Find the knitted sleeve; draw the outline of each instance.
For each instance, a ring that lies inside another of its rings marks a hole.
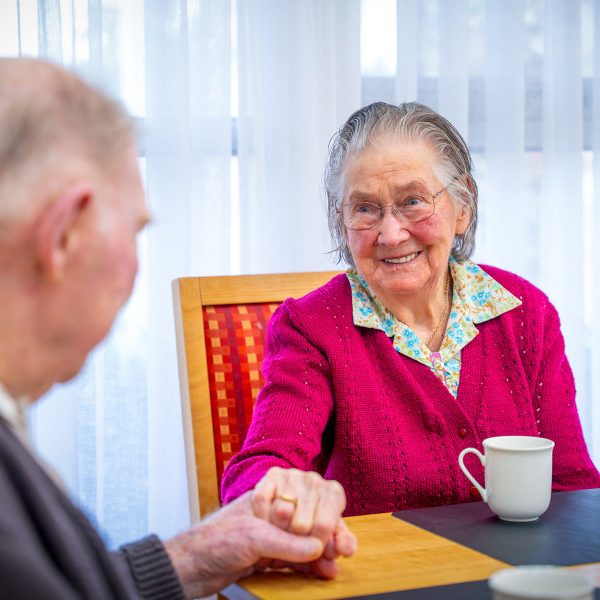
[[[556,309],[548,302],[546,314],[543,352],[538,375],[534,384],[533,395],[534,408],[540,434],[555,441],[553,465],[553,490],[558,491],[600,487],[600,475],[590,458],[583,435],[575,399],[575,387],[573,375],[565,353],[564,339],[560,330],[560,322]]]
[[[313,470],[322,472],[323,457],[322,442],[323,435],[333,409],[333,402],[328,361],[300,329],[290,313],[291,301],[287,301],[275,311],[268,325],[265,356],[262,367],[265,383],[258,396],[251,425],[242,448],[238,454],[231,459],[224,473],[221,486],[223,503],[230,502],[255,485],[271,467],[296,468],[307,471]]]
[[[123,545],[118,552],[111,553],[115,565],[128,579],[132,579],[140,599],[147,600],[185,600],[184,592],[167,553],[159,538],[154,535],[150,535],[138,541]]]

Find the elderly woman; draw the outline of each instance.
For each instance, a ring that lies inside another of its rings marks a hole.
[[[445,118],[418,102],[395,106],[376,102],[354,113],[332,140],[325,178],[330,228],[338,251],[351,268],[305,298],[285,301],[270,320],[263,368],[266,382],[257,400],[253,421],[241,452],[230,461],[222,482],[223,499],[228,502],[256,484],[271,466],[282,467],[279,491],[300,506],[307,493],[284,476],[288,468],[315,471],[342,484],[347,494],[346,516],[477,500],[477,493],[460,471],[456,457],[467,446],[480,447],[484,438],[501,435],[543,436],[555,440],[553,490],[600,487],[600,475],[588,455],[576,409],[574,380],[567,360],[557,312],[544,293],[520,277],[497,268],[476,265],[469,260],[474,245],[478,196],[469,151],[459,132]]]

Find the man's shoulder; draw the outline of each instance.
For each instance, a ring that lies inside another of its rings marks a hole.
[[[0,416],[0,465],[6,468],[9,465],[15,462],[27,461],[31,457],[32,460],[31,454],[14,432],[11,429],[10,425]]]
[[[25,509],[30,510],[38,504],[43,506],[49,504],[54,497],[56,486],[45,474],[36,460],[29,450],[11,430],[4,420],[0,419],[0,503],[3,507],[3,513],[11,507],[16,512],[21,512],[25,515]]]
[[[0,419],[0,505],[2,509],[0,513],[0,537],[4,541],[8,540],[21,547],[35,548],[35,541],[38,537],[35,514],[35,506],[51,502],[48,491],[41,483],[40,477],[32,484],[33,459],[10,430],[6,423]]]

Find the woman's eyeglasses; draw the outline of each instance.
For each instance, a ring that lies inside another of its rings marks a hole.
[[[352,230],[363,230],[370,229],[378,225],[383,219],[386,209],[390,208],[394,216],[400,221],[406,223],[416,223],[427,219],[433,215],[435,211],[436,200],[448,187],[444,188],[435,194],[426,195],[418,194],[411,194],[402,199],[387,205],[381,205],[364,201],[345,203],[337,211],[341,213],[343,223],[346,228]]]

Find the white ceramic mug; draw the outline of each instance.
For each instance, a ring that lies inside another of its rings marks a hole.
[[[552,451],[555,443],[548,439],[531,436],[501,436],[484,439],[483,444],[485,456],[474,448],[466,448],[460,454],[458,459],[461,470],[478,490],[490,509],[502,519],[508,521],[522,522],[533,521],[545,512],[550,503],[552,479]],[[464,465],[464,456],[469,453],[474,453],[485,467],[485,489],[479,484]]]
[[[519,566],[498,571],[491,576],[488,583],[493,593],[493,600],[527,600],[531,599],[544,600],[592,600],[595,585],[591,578],[584,573],[550,566]]]

